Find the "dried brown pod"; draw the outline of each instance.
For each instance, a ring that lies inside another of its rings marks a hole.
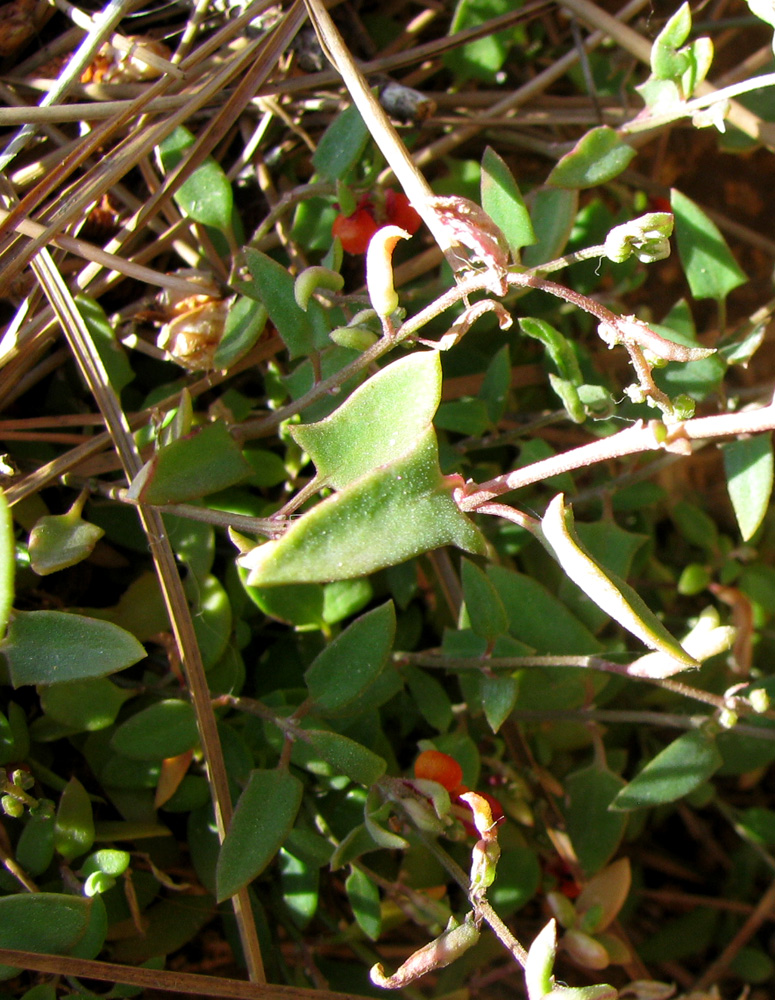
[[[394,119],[405,124],[417,124],[423,122],[435,113],[437,107],[435,101],[416,89],[391,81],[380,90],[379,101],[386,112]]]
[[[150,53],[166,60],[170,59],[172,54],[169,48],[162,42],[156,39],[140,36],[131,36],[126,39],[132,44],[129,51],[123,51],[108,41],[102,46],[92,62],[82,73],[80,82],[84,84],[91,83],[104,83],[108,84],[141,82],[157,78],[161,75],[160,70],[144,58],[144,53]]]

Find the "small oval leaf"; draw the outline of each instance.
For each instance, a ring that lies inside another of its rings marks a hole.
[[[237,804],[231,824],[221,848],[216,868],[217,895],[220,901],[232,896],[260,874],[277,854],[294,823],[301,801],[303,789],[302,783],[293,775],[284,770],[254,770]]]
[[[630,810],[674,801],[688,794],[708,779],[724,762],[713,738],[701,730],[692,730],[680,736],[653,758],[631,782],[619,792],[609,808],[619,810]]]
[[[321,652],[306,671],[305,678],[309,692],[318,710],[324,714],[338,713],[356,700],[379,675],[387,664],[395,632],[395,613],[393,602],[389,602],[363,615],[354,622]]]
[[[178,699],[167,699],[140,711],[121,724],[115,731],[110,741],[110,745],[114,751],[130,759],[155,761],[177,756],[197,746],[199,737],[194,709],[189,703]]]
[[[49,685],[109,675],[137,662],[146,655],[144,647],[128,632],[111,623],[79,615],[56,611],[16,612],[2,649],[8,661],[13,687],[31,684]]]
[[[771,434],[767,433],[731,442],[722,447],[728,491],[744,542],[750,540],[760,525],[768,509],[773,486],[773,454]]]
[[[610,181],[624,170],[636,154],[635,149],[623,141],[616,130],[608,126],[600,126],[589,131],[579,140],[573,149],[559,160],[547,179],[547,184],[563,188],[582,189],[592,187]]]

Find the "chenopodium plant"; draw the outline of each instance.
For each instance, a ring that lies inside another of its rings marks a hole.
[[[302,494],[279,512],[284,517],[312,493],[329,489],[331,494],[292,523],[282,536],[254,547],[246,546],[239,559],[251,587],[354,578],[444,545],[454,545],[475,556],[488,556],[488,541],[470,516],[473,512],[508,518],[534,534],[570,577],[601,609],[662,657],[653,667],[663,677],[701,662],[678,643],[634,591],[604,568],[584,547],[574,529],[572,512],[559,493],[540,520],[493,500],[502,494],[552,473],[541,464],[482,484],[466,483],[459,474],[442,474],[433,419],[442,394],[439,351],[415,351],[383,368],[354,391],[332,414],[317,422],[290,426],[291,437],[313,461],[317,472]],[[480,208],[462,198],[435,199],[441,226],[449,229],[452,239],[485,269],[469,271],[457,286],[417,317],[395,326],[398,297],[393,286],[391,251],[404,234],[392,225],[377,231],[368,250],[367,288],[383,329],[382,346],[407,343],[430,317],[479,289],[503,295],[511,289],[537,288],[556,294],[592,312],[599,321],[599,334],[608,346],[625,345],[638,378],[627,394],[636,401],[647,400],[662,412],[662,419],[639,421],[625,431],[577,450],[565,468],[645,450],[689,451],[692,403],[686,396],[673,401],[654,381],[652,368],[671,360],[686,362],[707,358],[713,351],[670,341],[633,316],[620,317],[589,299],[538,275],[509,267],[509,243],[497,224]],[[597,254],[619,262],[634,254],[646,262],[665,258],[673,219],[669,213],[652,213],[612,230]],[[494,311],[502,328],[512,322],[501,303],[490,298],[467,306],[451,332],[457,340],[486,308]],[[561,355],[561,335],[539,321],[526,328]],[[581,379],[566,367],[561,396],[580,400]],[[704,652],[707,657],[724,648],[731,635],[720,630]],[[648,672],[649,660],[637,669]]]

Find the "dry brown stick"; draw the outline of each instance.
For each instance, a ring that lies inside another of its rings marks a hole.
[[[362,1000],[345,993],[273,984],[264,985],[240,980],[168,970],[157,970],[65,956],[42,954],[20,950],[0,949],[0,961],[5,965],[58,976],[71,976],[136,986],[151,990],[163,990],[199,997],[218,997],[236,1000]]]
[[[526,83],[495,104],[486,112],[487,116],[501,115],[513,110],[544,91],[550,85],[565,74],[579,59],[578,51],[573,49]],[[448,154],[458,146],[478,134],[480,128],[477,123],[456,130],[456,131],[433,142],[415,155],[415,162],[421,167]],[[626,20],[634,16],[647,4],[648,0],[631,0],[617,15],[618,19]],[[605,31],[599,30],[588,36],[583,47],[589,52],[606,39]]]
[[[224,839],[231,820],[232,806],[226,767],[206,677],[189,607],[167,532],[159,510],[138,504],[138,513],[147,538],[192,700],[207,767],[220,841]],[[132,478],[140,471],[141,461],[126,418],[89,333],[64,281],[55,266],[48,251],[44,249],[35,258],[32,266],[61,324],[80,369],[103,415],[128,479]],[[253,982],[265,982],[264,969],[248,890],[245,886],[231,898],[250,977]]]
[[[699,994],[708,990],[721,976],[739,952],[759,929],[764,922],[775,918],[775,881],[773,881],[763,895],[753,911],[715,961],[711,964],[697,981],[694,988]]]

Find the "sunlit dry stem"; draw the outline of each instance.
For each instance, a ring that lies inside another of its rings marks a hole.
[[[759,409],[692,419],[678,423],[668,428],[660,421],[650,421],[647,425],[640,421],[620,432],[495,478],[482,484],[469,483],[457,503],[462,511],[474,511],[494,498],[552,476],[590,466],[600,462],[659,449],[683,455],[690,453],[693,441],[767,432],[775,429],[775,405],[771,403]]]

